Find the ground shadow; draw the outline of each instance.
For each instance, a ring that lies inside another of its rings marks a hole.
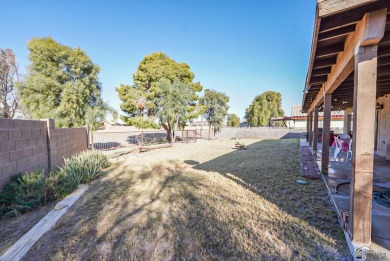
[[[219,195],[211,193],[205,197],[204,187],[208,185],[202,178],[195,175],[185,175],[189,170],[187,165],[177,162],[170,162],[166,165],[156,165],[150,168],[145,168],[138,175],[127,170],[117,174],[116,179],[102,179],[91,185],[91,192],[79,201],[60,221],[53,230],[42,237],[29,252],[24,260],[65,259],[95,260],[100,259],[117,260],[121,259],[130,260],[174,260],[255,259],[261,256],[263,260],[288,260],[279,254],[265,251],[260,255],[261,247],[257,255],[245,249],[229,229],[230,221],[221,220],[215,213],[215,206],[221,199]],[[248,229],[245,236],[261,241],[261,235],[257,231]],[[225,197],[224,201],[232,205],[238,204],[234,199]],[[268,220],[263,220],[263,224],[267,224]],[[145,191],[146,187],[153,188]],[[126,198],[130,200],[120,200]]]
[[[298,139],[307,137],[305,135],[305,133],[298,133],[294,132],[290,132],[286,134],[279,139]]]
[[[121,144],[117,142],[113,142],[109,141],[107,142],[103,142],[93,143],[93,148],[99,150],[109,150],[114,149],[120,146]]]
[[[198,161],[190,160],[185,160],[184,163],[191,165],[197,165],[200,163]]]
[[[334,222],[330,226],[327,219],[316,214],[332,215],[324,206],[326,194],[320,194],[317,183],[313,182],[308,186],[300,186],[294,183],[299,174],[298,140],[283,140],[280,145],[275,141],[263,141],[252,144],[244,151],[235,151],[201,164],[194,160],[161,162],[152,166],[142,165],[132,165],[132,161],[123,166],[113,166],[108,177],[100,179],[91,184],[90,191],[74,205],[52,230],[41,238],[29,253],[25,260],[59,259],[156,260],[224,260],[228,259],[261,260],[305,260],[312,259],[329,260],[334,258],[336,245],[340,244],[332,233]]]
[[[287,213],[309,224],[339,244],[345,246],[345,242],[342,231],[337,222],[337,214],[334,210],[322,180],[310,180],[307,186],[300,185],[296,183],[296,179],[302,179],[299,150],[299,140],[286,138],[279,140],[265,140],[246,146],[247,150],[236,150],[207,162],[194,166],[195,169],[211,172],[216,172],[233,181],[243,187],[250,190],[270,202],[274,204]]]

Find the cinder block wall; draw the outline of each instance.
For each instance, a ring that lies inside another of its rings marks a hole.
[[[1,119],[0,120],[0,191],[4,185],[9,182],[12,176],[18,173],[26,171],[41,170],[48,170],[47,136],[46,127],[46,122],[42,121],[23,120]]]
[[[66,129],[50,129],[50,149],[51,169],[54,169],[63,165],[64,161],[64,157],[67,158],[86,149],[88,145],[87,142],[87,128],[68,128]]]
[[[10,181],[11,177],[22,172],[30,172],[34,170],[43,170],[47,173],[51,169],[53,169],[63,164],[63,157],[69,157],[83,150],[87,149],[87,128],[76,128],[54,129],[54,120],[46,120],[42,121],[30,120],[22,120],[0,119],[0,190],[2,190],[3,186]]]

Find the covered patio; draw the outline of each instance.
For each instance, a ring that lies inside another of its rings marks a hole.
[[[351,201],[350,193],[351,189],[349,181],[351,180],[352,167],[350,162],[338,161],[334,161],[332,157],[329,164],[328,175],[321,176],[325,182],[332,200],[336,209],[339,214],[344,212],[349,213],[350,209],[350,199]],[[378,201],[374,199],[372,205],[372,242],[381,247],[388,249],[390,249],[390,208],[382,205]],[[382,191],[387,188],[390,188],[390,162],[385,160],[383,157],[375,157],[374,162],[373,189],[374,193]],[[349,225],[348,223],[346,224],[344,219],[340,215],[340,220],[346,232],[350,234]],[[320,168],[321,166],[321,161],[317,161]]]
[[[319,166],[343,225],[347,239],[355,249],[362,245],[375,249],[390,249],[390,208],[373,201],[373,192],[385,189],[390,183],[390,161],[390,0],[361,0],[355,1],[317,0],[317,6],[310,61],[302,103],[303,112],[308,112],[307,123],[308,141],[312,149],[314,157],[319,157]],[[333,155],[330,155],[331,148],[330,121],[332,111],[344,111],[344,125],[343,134],[352,136],[351,151],[351,162],[333,160]],[[323,112],[323,136],[320,149],[318,145],[318,120],[320,111]],[[333,191],[340,182],[350,182],[340,186],[338,192]]]

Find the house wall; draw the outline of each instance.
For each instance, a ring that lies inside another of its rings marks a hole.
[[[30,172],[36,170],[43,170],[47,173],[51,169],[58,167],[63,163],[63,157],[68,157],[83,150],[87,149],[87,128],[76,128],[54,129],[54,120],[46,120],[42,121],[30,120],[22,120],[0,119],[0,190],[10,181],[12,176],[22,172]]]
[[[386,159],[390,160],[390,95],[386,95],[386,96],[378,98],[377,101],[378,104],[383,104],[383,109],[379,110],[378,109],[378,114],[377,147],[377,154],[381,156],[386,157]]]
[[[331,120],[331,129],[334,130],[342,130],[344,125],[343,120],[343,118],[339,118],[341,119],[335,119]],[[306,125],[307,123],[306,119],[301,119],[303,120],[295,120],[295,125],[293,121],[291,121],[291,127],[298,129],[306,129]],[[319,120],[318,125],[319,128],[323,128],[323,121],[321,120]]]

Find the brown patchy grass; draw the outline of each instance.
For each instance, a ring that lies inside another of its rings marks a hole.
[[[297,140],[254,141],[243,141],[248,145],[248,150],[236,151],[232,150],[235,141],[222,140],[192,144],[180,144],[171,148],[130,156],[107,171],[107,176],[94,182],[85,196],[77,202],[50,232],[43,236],[27,255],[26,260],[155,260],[224,260],[228,259],[285,260],[332,260],[348,254],[347,247],[322,181],[311,181],[308,186],[297,185],[294,181],[300,177],[299,145]]]
[[[17,218],[6,218],[0,219],[0,256],[10,247],[21,237],[26,233],[47,214],[51,211],[55,204],[55,202],[51,202],[50,204],[40,207],[33,211],[28,213],[26,213],[21,216]]]

